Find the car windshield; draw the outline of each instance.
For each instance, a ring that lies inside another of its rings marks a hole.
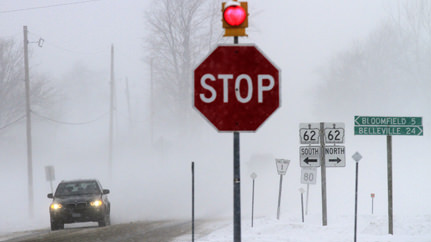
[[[85,194],[100,194],[101,192],[96,182],[94,181],[80,181],[78,182],[68,182],[60,183],[56,191],[55,196],[69,196]]]

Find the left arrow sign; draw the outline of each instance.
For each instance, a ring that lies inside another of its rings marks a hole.
[[[299,147],[300,159],[300,166],[303,167],[319,167],[320,165],[320,147],[318,146],[301,146]]]

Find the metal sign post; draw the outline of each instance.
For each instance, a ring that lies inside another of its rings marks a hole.
[[[301,196],[301,203],[302,219],[303,224],[304,222],[304,209],[303,198],[303,194],[305,191],[302,187],[299,189]]]
[[[194,166],[194,162],[191,163],[192,181],[192,242],[194,242],[195,232],[194,230],[195,226],[195,218],[194,214],[195,210],[195,179]]]
[[[321,183],[322,203],[322,225],[325,226],[327,225],[327,208],[326,179],[326,171],[325,152],[320,152],[321,170]],[[324,129],[324,124],[322,121],[320,124],[320,133],[319,131],[320,139],[320,147],[321,151],[325,150]]]
[[[305,184],[307,185],[306,194],[306,199],[305,214],[308,215],[308,210],[309,192],[309,185],[312,184],[316,184],[317,170],[317,168],[313,167],[302,167],[301,172],[301,184]]]
[[[392,136],[388,134],[387,139],[387,177],[388,183],[387,181],[388,187],[388,232],[389,234],[393,234],[393,186],[392,165]]]
[[[375,194],[373,193],[371,193],[371,212],[373,215],[374,205],[374,200]]]
[[[280,175],[279,191],[278,201],[277,212],[277,219],[281,218],[280,217],[280,213],[281,199],[282,183],[282,181],[283,175]]]
[[[253,227],[254,213],[254,197],[255,181],[256,177],[257,179],[257,175],[254,171],[250,176],[252,180],[252,205],[251,222],[251,227]]]
[[[278,159],[276,159],[277,170],[279,175],[280,175],[279,192],[278,202],[277,211],[277,219],[281,218],[280,217],[281,195],[282,187],[282,183],[283,175],[285,175],[287,171],[287,169],[290,163],[290,160]]]
[[[241,213],[240,190],[240,136],[239,132],[233,132],[234,136],[234,190],[234,195],[233,193],[234,201],[234,241],[236,242],[240,242],[241,240]]]
[[[356,161],[356,166],[355,191],[355,213],[354,218],[355,216],[354,227],[354,242],[356,242],[357,236],[357,212],[358,194],[358,166],[359,162],[362,158],[361,154],[357,152],[351,157]]]

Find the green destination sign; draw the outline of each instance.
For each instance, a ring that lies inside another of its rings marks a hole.
[[[355,125],[377,126],[387,126],[391,127],[392,126],[422,126],[422,117],[394,117],[372,116],[355,116]]]
[[[398,135],[410,135],[423,136],[423,126],[394,126],[390,127],[386,126],[387,127],[381,126],[355,126],[354,129],[355,135],[383,135],[387,136]]]

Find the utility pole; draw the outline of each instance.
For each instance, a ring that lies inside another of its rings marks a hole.
[[[113,122],[114,104],[115,87],[114,74],[114,47],[115,46],[111,45],[111,61],[110,82],[110,111],[109,132],[109,162],[108,166],[109,172],[109,177],[112,181],[112,172],[113,152]]]
[[[28,33],[27,26],[23,26],[24,42],[24,58],[25,78],[25,82],[26,104],[26,125],[27,147],[27,161],[28,183],[28,197],[29,215],[31,218],[34,216],[34,212],[33,203],[34,205],[33,184],[32,151],[31,120],[30,97],[29,69],[28,56]]]
[[[128,82],[128,78],[127,76],[125,80],[126,84],[126,93],[128,108],[129,124],[129,130],[131,130],[133,128],[132,125],[133,124],[132,121],[131,109],[130,96],[129,86]]]
[[[155,115],[154,108],[154,80],[153,59],[151,59],[150,64],[150,135],[151,147],[154,143],[154,113]]]

